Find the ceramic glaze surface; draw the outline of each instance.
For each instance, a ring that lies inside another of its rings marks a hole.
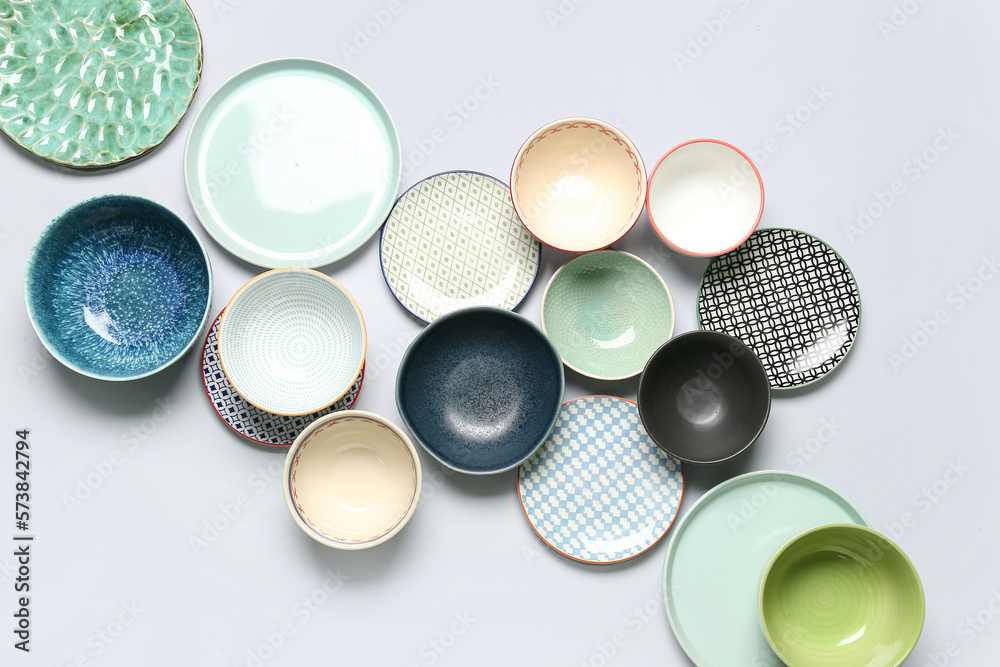
[[[380,246],[380,257],[384,277],[394,296],[410,313],[429,323],[441,315],[466,306],[489,305],[512,310],[521,302],[533,284],[539,265],[539,244],[526,230],[514,214],[508,187],[494,178],[473,172],[449,172],[431,177],[416,184],[395,203],[383,230]]]
[[[663,157],[651,173],[647,198],[647,209],[653,229],[670,246],[682,253],[698,256],[715,256],[729,251],[744,242],[757,226],[763,212],[764,192],[761,178],[751,160],[734,146],[713,140],[699,140],[678,146]]]
[[[44,2],[2,0],[0,10],[0,127],[13,141],[37,156],[59,164],[77,167],[109,166],[140,156],[162,142],[171,133],[189,107],[199,82],[202,62],[201,39],[195,17],[184,0],[159,0],[155,2],[57,0]]]
[[[266,412],[248,402],[234,389],[223,371],[218,353],[218,330],[221,312],[209,330],[203,350],[202,359],[203,380],[207,395],[217,413],[229,427],[239,434],[258,443],[277,446],[290,445],[298,435],[313,421],[329,413],[350,409],[357,401],[364,378],[363,370],[348,392],[331,406],[311,414],[298,416],[279,415]]]
[[[25,296],[30,319],[43,343],[61,363],[85,375],[106,380],[125,380],[146,376],[170,364],[193,344],[207,319],[211,302],[211,271],[206,253],[194,233],[180,218],[152,200],[126,195],[109,195],[82,202],[67,210],[43,231],[30,254],[25,277]]]
[[[857,335],[860,320],[861,304],[858,287],[847,265],[834,249],[819,239],[800,231],[774,228],[758,230],[739,248],[712,261],[702,279],[698,307],[699,324],[702,329],[720,331],[740,339],[756,353],[767,371],[772,388],[781,389],[806,385],[821,378],[831,371],[846,357]]]
[[[557,270],[548,284],[541,306],[541,326],[558,350],[567,366],[584,375],[600,379],[622,379],[639,374],[654,351],[671,337],[674,323],[673,302],[665,283],[654,269],[634,255],[616,251],[598,251],[575,258]]]
[[[243,260],[265,267],[317,267],[341,259],[363,245],[383,223],[395,200],[401,175],[400,147],[395,127],[384,105],[369,88],[348,72],[322,62],[292,59],[262,63],[235,76],[214,92],[193,123],[186,146],[184,164],[187,190],[196,214],[208,232],[225,248]]]
[[[319,411],[341,399],[356,382],[364,365],[366,348],[366,331],[361,313],[352,296],[338,283],[324,274],[307,269],[280,269],[261,274],[244,285],[226,308],[219,325],[218,348],[223,370],[235,389],[250,403],[267,412],[286,415],[298,415]]]
[[[412,444],[398,428],[377,415],[357,410],[327,416],[309,427],[296,441],[288,453],[283,481],[286,502],[294,519],[309,536],[328,546],[344,549],[362,549],[380,544],[399,532],[412,515],[417,505],[422,480],[418,456]]]
[[[746,664],[781,667],[782,662],[774,653],[761,630],[758,618],[758,597],[761,578],[767,564],[776,551],[791,538],[808,529],[831,523],[867,524],[860,514],[845,500],[831,489],[811,479],[792,473],[761,471],[735,477],[709,490],[692,505],[673,530],[666,554],[663,584],[664,600],[670,625],[681,647],[697,667],[727,667]],[[725,641],[720,641],[720,628],[725,628]]]
[[[638,391],[639,411],[652,439],[667,452],[685,461],[696,463],[716,463],[735,457],[749,447],[759,436],[768,420],[770,407],[770,389],[766,372],[752,351],[739,340],[718,332],[696,331],[682,334],[664,345],[652,355],[643,372]]]
[[[760,589],[761,625],[773,648],[787,665],[798,667],[821,664],[833,667],[899,667],[915,647],[923,625],[925,607],[922,586],[911,561],[895,544],[874,530],[856,525],[831,525],[804,532],[782,547],[769,564]]]
[[[524,317],[491,306],[462,309],[439,318],[416,337],[405,354],[397,375],[396,400],[400,415],[416,440],[435,458],[457,471],[476,474],[493,473],[514,468],[532,454],[548,437],[559,412],[565,384],[559,356],[542,332]]]
[[[585,252],[607,247],[625,235],[635,223],[642,209],[646,188],[646,172],[641,157],[633,144],[621,131],[609,124],[589,118],[567,118],[550,123],[534,133],[520,149],[513,164],[511,180],[512,199],[516,213],[526,228],[543,243],[570,252]]]
[[[614,563],[637,556],[651,547],[666,533],[677,514],[683,493],[683,476],[680,462],[662,451],[648,438],[635,405],[623,399],[603,396],[576,399],[564,405],[551,435],[537,452],[519,468],[519,494],[524,512],[536,533],[553,549],[571,558],[592,563]]]

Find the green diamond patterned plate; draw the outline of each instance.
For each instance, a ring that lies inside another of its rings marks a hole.
[[[192,101],[200,79],[202,60],[202,42],[196,19],[184,0],[58,0],[52,1],[0,0],[0,129],[16,143],[39,157],[61,165],[86,168],[110,166],[141,156],[161,143],[177,126]]]

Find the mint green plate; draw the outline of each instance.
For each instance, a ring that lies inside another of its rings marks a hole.
[[[201,76],[202,44],[196,19],[184,0],[161,0],[152,3],[124,0],[60,0],[48,1],[0,0],[0,129],[18,145],[41,158],[62,165],[85,168],[112,166],[139,157],[160,144],[176,128],[192,101]]]
[[[394,204],[401,176],[401,151],[397,132],[388,111],[372,90],[350,73],[324,62],[301,59],[282,59],[258,64],[234,76],[213,93],[193,121],[185,149],[184,167],[187,190],[195,212],[205,229],[219,244],[243,260],[267,268],[297,267],[314,268],[339,260],[359,248],[379,229]]]
[[[709,490],[692,505],[674,527],[665,558],[663,585],[666,611],[672,629],[681,647],[697,667],[779,667],[783,664],[769,645],[761,629],[758,610],[759,587],[765,567],[776,551],[790,539],[808,529],[831,523],[853,523],[866,526],[866,521],[845,499],[819,482],[797,474],[773,471],[762,471],[735,477]]]
[[[586,376],[603,380],[619,380],[639,375],[650,357],[672,334],[674,323],[673,303],[667,285],[652,267],[636,256],[621,251],[603,250],[578,256],[558,269],[548,283],[541,303],[541,327],[559,352],[566,366]]]
[[[811,529],[791,539],[772,558],[763,575],[759,598],[761,627],[778,656],[790,667],[821,665],[833,667],[899,667],[913,651],[921,632],[926,610],[921,582],[912,562],[897,545],[875,530],[853,524],[834,524]]]

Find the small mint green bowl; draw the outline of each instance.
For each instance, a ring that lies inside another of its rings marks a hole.
[[[558,351],[565,365],[582,375],[601,380],[621,380],[640,374],[653,353],[672,336],[674,324],[673,302],[665,282],[649,264],[629,253],[611,250],[603,250],[580,255],[558,269],[548,283],[541,303],[541,327]]]
[[[899,667],[913,650],[921,633],[925,614],[925,601],[920,579],[911,561],[895,543],[871,528],[852,524],[830,524],[806,531],[793,538],[777,551],[765,569],[760,589],[759,608],[762,629],[773,650],[790,667],[822,665],[830,667]]]

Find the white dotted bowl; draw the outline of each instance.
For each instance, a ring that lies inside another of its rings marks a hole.
[[[356,301],[339,283],[322,273],[308,269],[288,268],[266,272],[249,281],[236,293],[223,314],[218,337],[219,355],[223,370],[236,391],[250,403],[265,411],[282,415],[309,414],[331,405],[348,392],[363,369],[367,341],[364,321]]]

